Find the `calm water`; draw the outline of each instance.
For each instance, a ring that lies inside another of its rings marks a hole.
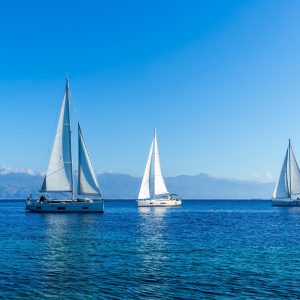
[[[167,209],[163,208],[137,209],[135,201],[114,201],[106,202],[106,211],[103,215],[93,214],[38,214],[25,212],[23,202],[0,201],[0,298],[25,299],[146,299],[258,299],[294,297],[300,299],[300,208],[272,208],[268,201],[185,201],[182,207]]]

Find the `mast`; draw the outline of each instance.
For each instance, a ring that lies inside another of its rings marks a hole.
[[[71,134],[72,136],[71,125],[71,118],[69,118],[70,126],[69,125],[70,130],[70,134],[69,145],[71,153],[71,165],[72,183],[72,200],[76,199],[75,198],[75,190],[74,186],[75,186],[74,182],[73,165],[72,149]],[[66,95],[68,102],[69,108],[69,112],[70,110],[70,98],[69,83],[68,76],[66,76]]]

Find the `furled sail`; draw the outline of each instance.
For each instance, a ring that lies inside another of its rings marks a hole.
[[[159,154],[157,141],[156,130],[155,128],[154,137],[154,194],[157,195],[168,194],[168,191],[166,187],[164,179],[162,173],[161,167]]]
[[[57,128],[53,146],[47,171],[42,185],[41,192],[72,192],[73,190],[72,160],[71,147],[71,135],[70,112],[69,91],[69,87],[68,80],[66,80],[65,93],[64,95],[61,109]]]
[[[151,170],[151,166],[153,151],[153,141],[152,141],[149,154],[148,157],[144,174],[138,197],[138,199],[149,199],[150,197],[150,180]]]
[[[281,171],[280,176],[276,185],[275,189],[273,193],[273,199],[288,198],[290,197],[289,190],[288,177],[287,170],[289,151],[289,149],[288,149],[285,156]]]
[[[94,171],[92,165],[88,152],[86,144],[83,137],[81,129],[78,122],[78,151],[79,149],[78,156],[78,195],[102,196],[100,190]]]

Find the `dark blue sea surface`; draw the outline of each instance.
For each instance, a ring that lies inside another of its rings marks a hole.
[[[24,202],[16,201],[0,201],[0,298],[5,299],[263,299],[300,298],[300,207],[272,207],[270,201],[184,201],[182,207],[174,208],[136,208],[136,201],[106,201],[105,214],[43,214],[24,212]]]

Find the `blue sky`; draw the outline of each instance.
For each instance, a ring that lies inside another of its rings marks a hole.
[[[2,146],[0,152],[0,164],[21,168],[42,171],[46,169],[64,87],[64,76],[69,73],[71,90],[94,165],[96,170],[128,173],[139,177],[143,173],[154,127],[158,127],[158,138],[164,175],[195,174],[203,172],[216,176],[246,179],[273,180],[278,177],[289,136],[292,140],[296,156],[300,159],[300,17],[300,2],[295,0],[233,1],[112,1],[30,1],[1,3],[0,16],[1,43],[0,52],[0,122]]]

